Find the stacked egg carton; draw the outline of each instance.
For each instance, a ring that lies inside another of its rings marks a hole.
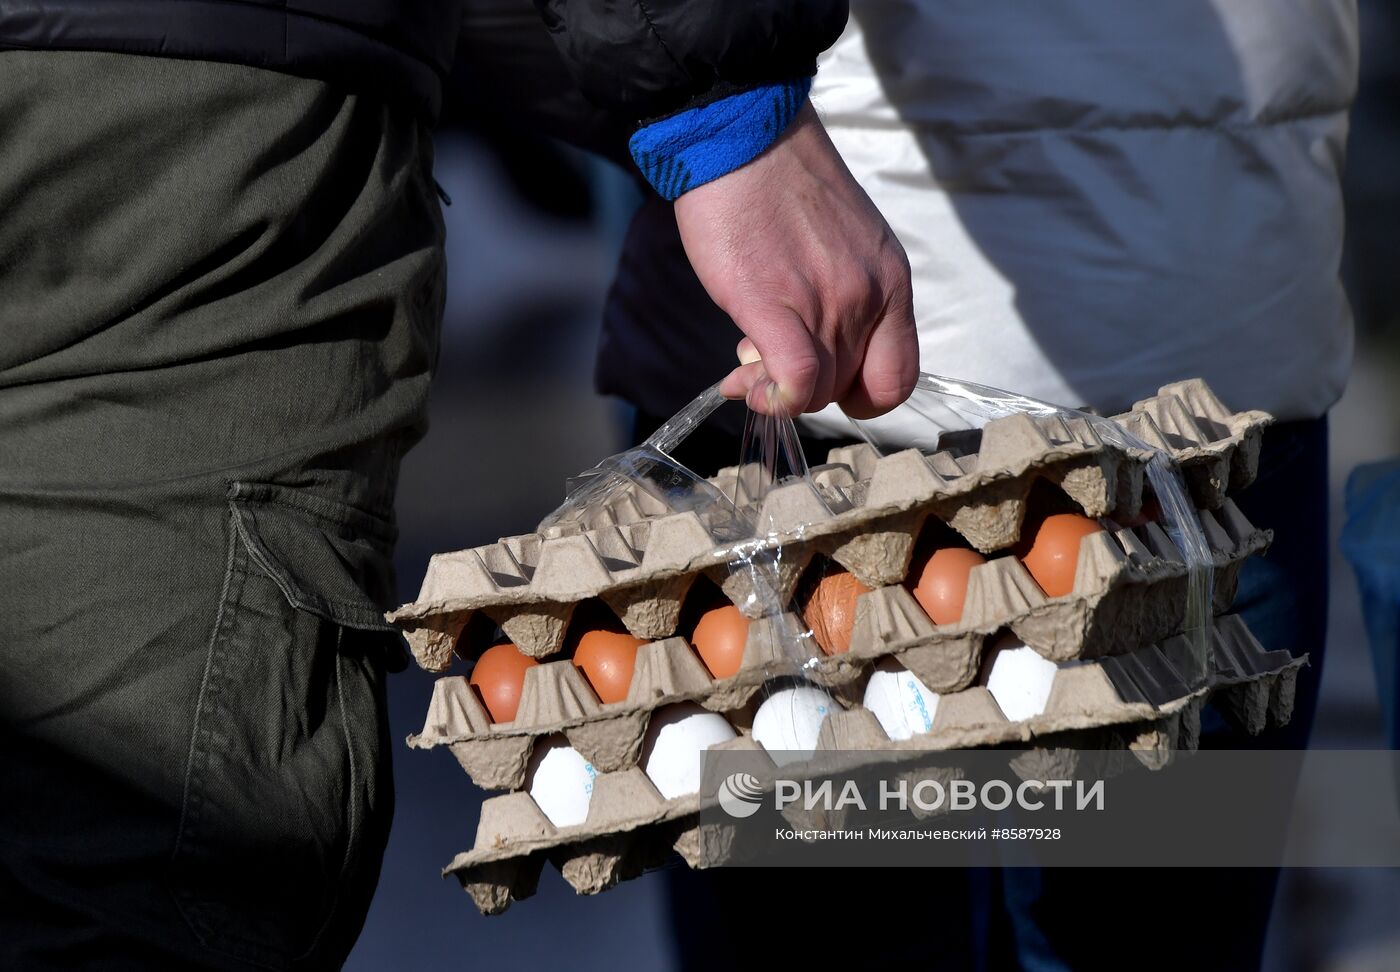
[[[892,743],[872,714],[856,705],[828,717],[822,740],[832,749],[947,748],[991,744],[1095,727],[1156,726],[1154,738],[1191,743],[1191,716],[1206,695],[1217,692],[1251,729],[1288,718],[1297,660],[1261,649],[1237,619],[1222,619],[1213,633],[1212,670],[1203,672],[1183,636],[1187,575],[1182,555],[1154,522],[1089,536],[1082,543],[1073,591],[1048,599],[1014,557],[1000,557],[972,570],[962,622],[935,627],[902,585],[917,538],[930,518],[944,522],[984,552],[1015,544],[1033,483],[1047,479],[1090,515],[1132,519],[1140,510],[1147,452],[1105,443],[1089,421],[1017,416],[988,423],[973,454],[901,452],[881,457],[866,445],[839,449],[805,481],[775,488],[750,503],[745,470],[724,470],[711,484],[757,511],[765,545],[782,545],[776,584],[785,601],[814,557],[831,557],[873,590],[859,599],[850,652],[805,664],[805,676],[830,688],[843,705],[856,700],[874,662],[892,656],[941,696],[932,731]],[[745,730],[764,682],[795,670],[781,634],[803,626],[793,618],[760,618],[752,624],[740,672],[716,682],[677,630],[685,597],[698,576],[709,577],[741,608],[752,608],[752,571],[731,569],[732,555],[700,510],[675,511],[640,487],[617,490],[584,521],[433,559],[419,599],[393,613],[425,668],[444,670],[455,653],[474,658],[498,624],[524,653],[545,660],[560,652],[574,608],[595,596],[608,605],[635,636],[651,642],[639,650],[627,700],[603,705],[567,657],[528,669],[515,721],[493,725],[472,688],[459,675],[440,679],[418,747],[447,745],[479,786],[519,790],[536,741],[559,732],[599,771],[586,823],[556,829],[522,791],[485,802],[476,847],[450,865],[484,911],[498,911],[531,890],[543,859],[551,857],[580,892],[601,890],[674,847],[693,862],[696,797],[665,801],[637,766],[650,714],[672,702],[695,701]],[[1232,414],[1198,381],[1168,386],[1117,420],[1140,439],[1170,452],[1181,464],[1211,549],[1216,613],[1229,607],[1241,561],[1269,543],[1225,496],[1255,475],[1263,412]],[[1051,661],[1087,660],[1058,672],[1042,714],[1021,722],[1008,721],[986,689],[973,685],[986,643],[1006,628]],[[759,747],[746,734],[724,746]]]
[[[834,450],[827,465],[812,468],[812,479],[767,490],[755,519],[770,545],[782,547],[777,595],[787,597],[811,559],[819,553],[830,556],[871,588],[898,583],[906,572],[916,537],[928,516],[943,520],[978,550],[992,553],[1016,542],[1033,483],[1043,479],[1060,487],[1089,516],[1133,517],[1140,509],[1147,452],[1106,444],[1087,420],[1014,416],[990,422],[980,433],[980,450],[965,456],[907,450],[881,457],[867,445]],[[490,619],[527,655],[540,658],[557,653],[576,605],[599,596],[636,637],[654,641],[674,634],[686,592],[699,575],[713,578],[740,608],[753,610],[748,573],[730,569],[731,551],[719,542],[713,516],[727,512],[721,503],[673,512],[664,500],[635,484],[616,490],[587,520],[432,558],[418,599],[388,616],[403,629],[420,665],[433,672],[448,669],[454,651],[473,658],[490,626],[480,625],[475,639],[468,623],[481,614]],[[1223,509],[1226,490],[1239,490],[1255,478],[1261,430],[1272,419],[1263,412],[1230,413],[1199,380],[1168,386],[1114,421],[1178,460],[1200,509]],[[751,502],[743,470],[727,470],[711,483],[743,507]],[[1159,530],[1140,536],[1134,547],[1166,544]],[[1154,559],[1152,548],[1125,550],[1141,564]]]
[[[1148,765],[1160,765],[1172,751],[1195,748],[1201,706],[1211,696],[1248,732],[1288,723],[1297,672],[1303,661],[1280,651],[1265,651],[1236,616],[1219,617],[1212,633],[1212,671],[1204,684],[1188,684],[1174,663],[1189,662],[1193,649],[1184,635],[1139,651],[1060,669],[1042,714],[1018,723],[1007,720],[986,688],[975,687],[941,697],[931,732],[892,742],[869,711],[856,706],[831,714],[823,725],[817,750],[904,752],[962,748],[1038,740],[1049,746],[1071,744],[1084,748],[1133,750]],[[714,796],[697,794],[666,800],[639,766],[634,764],[597,776],[586,820],[577,826],[555,827],[526,792],[512,792],[483,802],[474,849],[456,856],[445,871],[456,876],[483,914],[496,914],[534,892],[544,863],[551,860],[577,893],[597,893],[663,862],[676,851],[694,868],[715,864],[715,849],[699,821],[700,810],[712,806]],[[462,681],[444,679],[435,695],[420,746],[460,731],[473,696]],[[763,754],[763,748],[747,734],[712,749]],[[827,759],[822,771],[837,772],[843,768]],[[743,728],[743,710],[729,714]]]

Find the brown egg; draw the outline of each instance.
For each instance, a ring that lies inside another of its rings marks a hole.
[[[1045,593],[1051,597],[1065,596],[1073,590],[1081,540],[1086,536],[1099,532],[1103,529],[1096,520],[1079,514],[1057,514],[1045,518],[1036,531],[1029,550],[1021,558],[1024,565]]]
[[[961,620],[971,570],[987,560],[978,552],[967,548],[947,547],[933,551],[926,558],[917,556],[905,581],[915,598],[934,622],[940,625],[954,624]]]
[[[626,700],[633,675],[638,650],[645,642],[624,631],[613,630],[609,628],[596,628],[585,631],[578,639],[573,654],[573,663],[578,667],[603,703],[619,702]]]
[[[494,723],[508,723],[515,719],[520,701],[526,670],[539,665],[536,660],[525,655],[512,643],[503,642],[489,648],[481,654],[472,671],[469,681],[477,690]]]
[[[823,577],[810,594],[803,609],[803,619],[824,652],[830,655],[849,651],[854,624],[858,596],[871,590],[845,570],[838,569]]]
[[[741,667],[748,635],[750,622],[733,604],[725,604],[706,611],[695,626],[691,639],[693,645],[712,675],[717,679],[727,678],[737,673]]]

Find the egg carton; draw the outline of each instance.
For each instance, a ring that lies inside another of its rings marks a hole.
[[[1020,723],[1008,721],[987,689],[979,687],[941,696],[930,732],[901,741],[891,741],[871,712],[855,705],[829,714],[820,732],[818,751],[848,754],[860,765],[895,754],[1014,744],[1132,749],[1151,765],[1163,763],[1173,750],[1194,750],[1198,744],[1201,708],[1209,698],[1239,727],[1252,734],[1286,724],[1291,718],[1297,673],[1306,658],[1263,649],[1236,615],[1219,618],[1211,635],[1210,670],[1202,681],[1182,674],[1192,668],[1193,648],[1184,635],[1132,653],[1059,669],[1043,713]],[[456,876],[483,914],[495,914],[534,892],[545,860],[552,861],[577,893],[594,894],[666,861],[675,850],[694,868],[714,862],[713,834],[702,833],[697,814],[714,798],[695,795],[666,800],[638,766],[597,775],[585,823],[568,827],[554,827],[526,792],[513,792],[484,801],[473,850],[457,855],[443,873]],[[764,752],[750,735],[742,735],[713,749]]]
[[[1257,474],[1263,429],[1274,420],[1263,411],[1230,412],[1200,378],[1162,386],[1157,396],[1135,403],[1129,412],[1113,416],[1114,422],[1150,446],[1169,452],[1180,468],[1196,504],[1213,510],[1220,506],[1228,492],[1238,491],[1253,482]]]
[[[680,572],[644,585],[596,592],[633,635],[647,641],[675,635],[687,594],[700,576],[712,580],[739,609],[755,614],[775,597],[786,601],[815,557],[829,557],[874,589],[903,581],[919,535],[938,514],[928,508],[869,519],[851,528],[825,534],[813,527],[800,541],[787,541],[778,560],[764,568],[735,567],[723,551],[697,570]],[[438,672],[449,667],[453,651],[470,658],[486,646],[489,630],[499,625],[524,654],[545,659],[561,650],[576,607],[590,597],[581,596],[576,600],[495,604],[410,619],[408,614],[426,602],[421,601],[389,616],[404,627],[421,666]],[[1159,525],[1152,523],[1087,538],[1082,546],[1092,553],[1069,598],[1084,602],[1077,607],[1060,609],[1064,599],[1048,599],[1054,606],[1047,614],[1092,610],[1118,587],[1133,586],[1141,593],[1160,583],[1159,601],[1173,603],[1175,582],[1185,575],[1184,559]],[[1270,533],[1255,529],[1229,499],[1216,510],[1199,511],[1222,592],[1231,592],[1242,559],[1267,547]],[[1004,610],[1015,612],[1023,600],[1035,605],[1047,600],[1029,577],[1010,568],[1010,558],[996,558],[997,571],[1008,571],[1003,584]],[[444,556],[471,564],[475,551],[435,557],[424,590],[441,579]],[[587,533],[568,538],[585,565],[592,547]],[[806,483],[775,489],[778,500],[813,493]],[[471,622],[480,616],[493,622],[472,636]],[[755,580],[760,578],[766,589],[755,596]],[[818,469],[814,476],[820,483],[828,471]],[[1040,629],[1053,630],[1053,621]]]
[[[438,680],[423,732],[407,740],[415,749],[447,745],[477,784],[487,789],[519,788],[536,739],[561,732],[595,767],[608,772],[636,765],[652,710],[677,701],[694,701],[718,713],[742,708],[772,676],[797,673],[833,689],[859,682],[879,659],[892,655],[936,693],[957,692],[975,680],[985,647],[1005,628],[1052,661],[1101,657],[1165,639],[1184,628],[1188,580],[1183,559],[1157,525],[1148,525],[1087,536],[1081,543],[1074,591],[1061,598],[1047,598],[1020,562],[1012,557],[996,558],[971,570],[962,622],[935,626],[905,587],[897,584],[875,589],[858,597],[849,652],[827,657],[804,635],[805,624],[792,614],[751,622],[740,671],[731,677],[715,680],[683,637],[670,637],[640,647],[626,700],[602,704],[570,658],[547,661],[526,671],[516,719],[495,724],[465,677],[449,676]],[[1270,534],[1255,529],[1230,502],[1217,515],[1204,510],[1200,515],[1215,554],[1213,614],[1225,611],[1233,600],[1242,559],[1266,546]]]
[[[706,509],[677,509],[634,483],[619,487],[584,520],[432,558],[418,599],[387,615],[404,630],[420,666],[433,671],[445,670],[471,620],[481,612],[526,654],[543,658],[559,650],[576,604],[599,596],[635,636],[649,641],[674,635],[684,597],[697,575],[711,576],[742,609],[758,612],[745,571],[730,571],[734,543],[722,540],[734,514],[719,494],[731,497],[761,528],[764,539],[754,544],[783,549],[775,580],[779,598],[789,594],[812,555],[829,554],[871,588],[896,583],[905,573],[919,528],[930,515],[942,520],[984,553],[1004,549],[1017,541],[1032,487],[1038,479],[1055,484],[1090,516],[1138,513],[1147,451],[1107,445],[1086,419],[1015,415],[993,421],[976,434],[977,452],[959,456],[945,450],[927,456],[913,449],[882,456],[866,444],[832,450],[829,463],[813,468],[811,478],[762,491],[751,480],[754,469],[728,469],[710,481],[714,490]],[[1179,458],[1205,509],[1222,508],[1224,489],[1245,486],[1256,470],[1260,430],[1272,419],[1264,412],[1230,413],[1200,380],[1169,385],[1122,417],[1136,434]],[[468,655],[484,645],[467,645]]]

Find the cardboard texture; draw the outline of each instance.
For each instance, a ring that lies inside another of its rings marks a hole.
[[[830,556],[871,588],[897,584],[904,578],[915,542],[931,518],[945,523],[984,553],[1002,550],[1017,542],[1033,484],[1042,480],[1055,485],[1089,516],[1137,514],[1148,451],[1106,444],[1086,420],[1013,416],[991,422],[974,436],[978,451],[960,455],[945,450],[926,456],[912,449],[881,457],[868,444],[833,450],[828,464],[812,469],[812,483],[801,481],[761,491],[751,469],[725,469],[710,482],[753,518],[762,546],[782,546],[775,593],[785,600],[814,556]],[[527,654],[543,659],[559,651],[577,603],[599,597],[639,639],[656,640],[675,635],[685,596],[698,575],[708,576],[743,610],[757,612],[750,571],[732,569],[733,544],[718,542],[713,516],[730,516],[717,501],[708,510],[674,509],[636,485],[617,491],[584,526],[553,529],[433,557],[417,600],[387,615],[404,630],[420,666],[436,672],[450,667],[453,651],[472,658],[486,643],[472,637],[474,618],[485,616]],[[1199,507],[1220,512],[1206,527],[1215,527],[1220,574],[1231,575],[1230,563],[1262,548],[1267,537],[1252,529],[1226,500],[1223,491],[1248,484],[1257,470],[1259,434],[1270,419],[1265,412],[1230,413],[1199,380],[1171,385],[1119,418],[1134,435],[1177,456]],[[1091,598],[1113,582],[1114,562],[1127,553],[1137,585],[1172,577],[1171,565],[1152,565],[1153,555],[1180,563],[1180,555],[1150,530],[1103,546],[1076,596]],[[1053,656],[1067,649],[1058,644],[1046,648]],[[1231,576],[1220,577],[1220,587],[1229,591]],[[1059,627],[1052,621],[1040,625],[1040,633]],[[1025,586],[1012,581],[1006,594]]]
[[[1007,744],[1029,746],[1027,760],[1063,746],[1120,749],[1150,766],[1197,745],[1200,708],[1211,698],[1234,723],[1253,733],[1289,720],[1300,659],[1262,649],[1237,616],[1218,617],[1208,636],[1185,634],[1189,580],[1185,557],[1158,523],[1110,529],[1083,538],[1071,593],[1050,599],[1013,555],[999,555],[972,570],[960,622],[936,626],[903,584],[919,537],[949,528],[985,554],[1003,552],[1019,540],[1027,510],[1047,488],[1091,516],[1141,523],[1146,464],[1156,448],[1169,453],[1182,471],[1209,548],[1213,615],[1229,609],[1243,560],[1266,549],[1272,535],[1251,525],[1225,493],[1253,481],[1265,412],[1230,413],[1199,379],[1167,386],[1113,421],[1150,447],[1132,447],[1083,418],[1013,416],[945,436],[931,456],[911,449],[883,456],[868,444],[835,449],[808,479],[766,487],[756,465],[723,470],[696,496],[670,502],[636,481],[605,491],[578,522],[434,557],[417,600],[388,615],[406,634],[420,666],[444,672],[455,656],[473,660],[498,628],[538,665],[527,670],[515,721],[495,725],[465,676],[439,678],[422,732],[408,740],[416,748],[448,747],[478,786],[514,791],[484,802],[474,847],[448,867],[487,915],[532,894],[547,858],[579,893],[597,893],[679,853],[692,866],[705,866],[723,851],[725,830],[698,826],[699,796],[665,800],[638,765],[653,711],[689,701],[724,716],[740,735],[719,747],[764,751],[751,736],[753,713],[774,678],[797,676],[827,689],[840,706],[822,723],[819,750],[860,752],[862,760],[897,759],[901,753]],[[828,656],[817,652],[797,616],[759,617],[775,596],[786,604],[817,558],[830,558],[872,589],[858,598],[849,652]],[[595,598],[642,640],[626,700],[604,705],[563,650],[577,607]],[[536,743],[559,732],[598,772],[585,822],[556,828],[522,788]],[[732,677],[714,680],[681,631],[687,596],[703,577],[752,618],[741,667]],[[894,742],[860,701],[877,663],[892,657],[939,696],[930,731]],[[1057,666],[1039,714],[1012,722],[986,686],[990,646],[1007,631]],[[743,564],[745,552],[780,551],[761,571]],[[755,580],[776,589],[755,596]]]
[[[859,596],[849,653],[794,657],[783,646],[796,644],[804,625],[793,616],[752,622],[742,668],[731,678],[714,680],[684,637],[671,637],[641,647],[626,701],[603,705],[568,657],[546,662],[527,671],[516,720],[494,725],[464,676],[439,679],[423,732],[408,739],[415,749],[448,745],[475,782],[488,790],[520,787],[534,741],[560,731],[598,769],[609,772],[635,765],[651,710],[680,701],[696,701],[714,711],[729,712],[744,705],[765,682],[777,675],[798,674],[833,690],[859,683],[877,661],[891,655],[937,693],[966,689],[976,676],[986,646],[1005,628],[1052,661],[1101,657],[1167,638],[1183,628],[1188,576],[1180,553],[1156,524],[1093,535],[1081,542],[1075,592],[1060,598],[1047,598],[1016,558],[997,558],[972,570],[962,622],[935,626],[905,587],[895,584]],[[1238,570],[1243,558],[1264,548],[1270,535],[1256,530],[1228,499],[1218,514],[1200,511],[1215,556],[1214,609],[1223,612],[1233,600]]]
[[[941,697],[931,732],[897,742],[890,740],[872,714],[856,704],[829,715],[822,727],[818,749],[876,754],[1035,743],[1034,753],[1063,746],[1130,749],[1149,765],[1160,765],[1171,752],[1194,750],[1199,734],[1199,708],[1210,698],[1239,726],[1252,734],[1289,721],[1298,668],[1307,660],[1262,648],[1237,616],[1224,616],[1213,627],[1210,649],[1211,667],[1203,683],[1182,674],[1177,666],[1192,655],[1184,635],[1123,655],[1059,669],[1043,714],[1016,723],[1007,720],[986,688],[975,687]],[[488,799],[483,805],[474,848],[456,857],[443,873],[456,875],[483,913],[492,914],[533,893],[544,859],[551,860],[578,893],[596,893],[663,860],[675,849],[694,867],[716,860],[699,827],[700,795],[664,800],[639,766],[599,774],[585,823],[560,829],[548,823],[527,792],[516,792]],[[762,750],[752,738],[743,735],[717,748]],[[441,712],[442,696],[434,700],[434,712]]]

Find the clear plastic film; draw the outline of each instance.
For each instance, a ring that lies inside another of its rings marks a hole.
[[[1109,419],[987,387],[924,374],[909,400],[885,418],[849,422],[851,445],[826,457],[807,457],[793,419],[748,413],[736,466],[707,479],[672,458],[676,448],[724,402],[716,387],[707,390],[637,447],[611,457],[572,481],[566,501],[539,525],[548,538],[630,520],[641,495],[655,511],[695,513],[715,543],[709,564],[724,564],[723,592],[750,622],[746,670],[760,654],[766,682],[738,720],[768,750],[802,751],[816,748],[826,712],[880,704],[883,691],[895,708],[919,713],[909,732],[928,731],[940,693],[997,678],[987,661],[997,645],[1014,645],[1028,653],[1002,674],[1034,661],[1032,650],[1059,667],[1078,665],[1081,654],[1108,654],[1148,631],[1135,621],[1115,635],[1110,619],[1081,644],[1058,630],[1046,602],[1065,601],[1062,616],[1082,621],[1083,605],[1104,595],[1081,583],[1068,593],[1045,590],[1023,568],[1032,529],[1056,513],[1098,521],[1093,557],[1080,550],[1078,572],[1133,562],[1171,594],[1170,631],[1179,647],[1173,662],[1183,683],[1199,686],[1209,674],[1214,557],[1179,469],[1170,454],[1143,441]],[[971,653],[961,673],[911,674],[921,632],[939,631],[953,644],[960,621],[939,623],[918,614],[913,572],[922,558],[945,547],[994,566],[977,568],[977,582],[964,579],[967,611],[982,610],[981,626],[964,639]],[[1022,638],[995,637],[996,609],[1018,617]],[[1007,719],[1026,718],[1015,688],[997,700]],[[898,740],[907,727],[877,713],[889,737]],[[853,749],[849,738],[824,743]]]
[[[1202,676],[1206,672],[1212,619],[1214,557],[1182,475],[1170,454],[1145,442],[1110,419],[982,385],[921,373],[913,393],[892,415],[896,421],[912,414],[922,434],[918,440],[903,443],[901,433],[881,434],[884,423],[849,420],[861,439],[878,451],[912,447],[934,452],[940,440],[955,433],[982,429],[989,422],[1019,414],[1066,423],[1075,420],[1085,423],[1105,444],[1123,452],[1147,456],[1144,471],[1160,515],[1156,518],[1184,559],[1188,582],[1183,633],[1190,637]]]
[[[714,414],[725,401],[711,388],[635,448],[608,458],[571,482],[565,502],[530,533],[433,556],[417,600],[393,613],[421,665],[438,673],[466,661],[471,675],[438,678],[417,748],[446,747],[479,787],[506,792],[484,801],[474,845],[449,866],[485,914],[530,894],[546,857],[580,893],[597,893],[677,852],[693,868],[730,861],[732,824],[763,804],[764,778],[810,781],[868,767],[908,783],[928,752],[944,773],[945,751],[1006,746],[1018,776],[1069,757],[1080,769],[1096,750],[1156,769],[1195,745],[1205,701],[1251,734],[1287,722],[1301,659],[1262,647],[1229,608],[1245,559],[1267,548],[1271,533],[1251,523],[1230,495],[1255,480],[1266,413],[1229,410],[1199,378],[1171,383],[1112,420],[972,384],[923,375],[908,403],[877,420],[852,421],[828,411],[800,422],[748,412],[743,432]],[[799,829],[833,820],[805,801],[784,807],[784,819]]]

